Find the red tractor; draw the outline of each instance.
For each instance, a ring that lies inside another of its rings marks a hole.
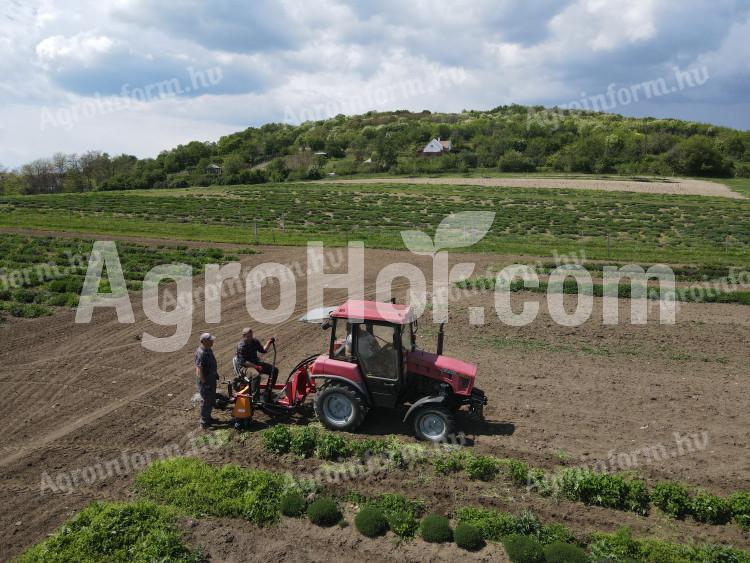
[[[418,325],[411,306],[392,303],[350,300],[336,308],[310,312],[301,320],[319,323],[331,332],[327,354],[311,356],[302,361],[292,370],[284,384],[278,384],[272,378],[260,387],[265,399],[252,404],[270,414],[289,413],[300,407],[309,393],[315,393],[314,408],[317,417],[328,429],[354,431],[361,425],[371,408],[395,409],[408,405],[403,421],[412,422],[417,438],[438,442],[447,440],[454,432],[455,426],[453,413],[464,405],[468,406],[470,416],[481,419],[487,400],[485,394],[475,386],[476,365],[442,355],[444,333],[442,324],[439,329],[436,354],[418,350],[416,344]],[[234,396],[244,397],[243,406],[247,406],[247,376],[235,361],[236,378],[229,391],[245,391]]]

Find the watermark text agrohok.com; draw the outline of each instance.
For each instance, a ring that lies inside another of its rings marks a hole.
[[[476,263],[460,262],[450,266],[448,249],[469,247],[485,236],[494,221],[494,212],[463,212],[451,215],[439,225],[433,238],[420,231],[402,231],[402,238],[407,248],[414,254],[431,258],[432,281],[429,287],[425,273],[414,264],[406,262],[389,263],[377,273],[375,284],[375,301],[388,302],[395,286],[408,287],[409,302],[414,306],[416,317],[423,317],[430,296],[433,323],[447,321],[450,298],[456,283],[474,275]],[[297,309],[298,277],[289,265],[273,262],[262,263],[254,267],[244,276],[240,262],[232,262],[222,265],[206,264],[203,294],[204,315],[206,324],[220,324],[225,286],[244,289],[247,312],[252,319],[263,324],[279,323],[291,319]],[[168,352],[178,350],[188,343],[192,333],[193,314],[196,303],[192,268],[184,263],[155,266],[146,274],[143,284],[142,302],[145,315],[154,325],[173,327],[176,331],[170,336],[159,338],[145,331],[140,341],[147,350]],[[604,267],[603,323],[618,324],[618,287],[621,280],[629,280],[631,288],[631,324],[647,323],[648,279],[656,279],[658,286],[660,323],[674,323],[676,307],[674,301],[675,277],[671,269],[663,265],[653,266],[647,271],[637,265]],[[76,323],[89,323],[96,308],[115,308],[119,322],[134,324],[135,320],[115,242],[98,241],[94,244],[76,315]],[[327,273],[325,249],[322,242],[308,242],[303,274],[307,284],[305,295],[307,310],[325,307],[323,290],[334,288],[347,289],[349,299],[365,300],[364,242],[350,242],[347,249],[347,272]],[[548,280],[547,305],[552,319],[561,326],[580,326],[591,317],[593,310],[593,282],[591,274],[580,264],[565,264],[552,271]],[[501,322],[514,326],[526,326],[535,320],[541,307],[538,301],[526,300],[518,313],[511,306],[511,284],[520,280],[524,288],[540,288],[540,279],[532,266],[516,264],[505,268],[494,277],[494,310]],[[563,293],[552,289],[571,279],[576,280],[578,291],[574,310],[565,306]],[[280,298],[275,309],[266,308],[261,299],[261,289],[269,283],[277,284]],[[486,311],[480,307],[470,307],[469,323],[480,325],[486,322]],[[105,271],[112,291],[107,293],[98,292]],[[164,283],[172,283],[175,290],[171,299],[164,300]]]

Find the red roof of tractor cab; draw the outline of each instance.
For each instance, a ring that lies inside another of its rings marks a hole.
[[[331,317],[359,320],[380,321],[401,325],[411,323],[414,319],[413,311],[410,305],[371,301],[349,300],[335,309],[331,313]]]

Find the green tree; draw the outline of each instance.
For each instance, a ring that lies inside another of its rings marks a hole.
[[[274,182],[282,182],[289,176],[289,170],[283,158],[276,158],[270,163],[266,169],[269,181]]]
[[[376,162],[381,169],[389,169],[397,163],[397,150],[393,141],[388,135],[383,134],[378,137],[375,144]]]
[[[223,174],[236,174],[245,167],[245,162],[243,158],[238,154],[230,154],[224,158],[223,165]]]
[[[731,163],[723,158],[712,140],[704,136],[696,135],[681,142],[670,151],[667,156],[667,162],[672,166],[676,173],[694,176],[704,176],[721,177],[731,175]]]

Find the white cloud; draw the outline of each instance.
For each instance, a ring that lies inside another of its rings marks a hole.
[[[72,59],[80,63],[88,63],[98,56],[112,52],[115,46],[116,42],[105,35],[99,35],[88,32],[83,32],[70,37],[59,35],[48,37],[36,45],[36,53],[42,63],[46,65],[51,65],[62,60],[67,61]]]
[[[627,108],[628,113],[693,112],[703,120],[713,112],[718,122],[748,126],[734,108],[744,102],[750,82],[748,0],[630,0],[468,0],[404,2],[400,0],[277,0],[150,3],[140,0],[12,0],[0,19],[0,128],[0,161],[11,166],[55,150],[78,151],[89,148],[148,155],[191,138],[212,139],[223,133],[282,118],[290,107],[299,115],[328,107],[356,110],[399,108],[456,111],[466,108],[488,108],[507,103],[565,103],[587,93],[604,92],[609,84],[628,85],[671,74],[673,66],[707,65],[711,78],[706,86]],[[107,115],[79,121],[73,128],[41,133],[37,125],[42,108],[71,108],[101,92],[103,96],[176,78],[187,80],[187,69],[221,68],[222,81],[210,88]],[[448,87],[429,90],[436,76],[462,76]],[[422,93],[413,94],[416,83],[422,84]]]

